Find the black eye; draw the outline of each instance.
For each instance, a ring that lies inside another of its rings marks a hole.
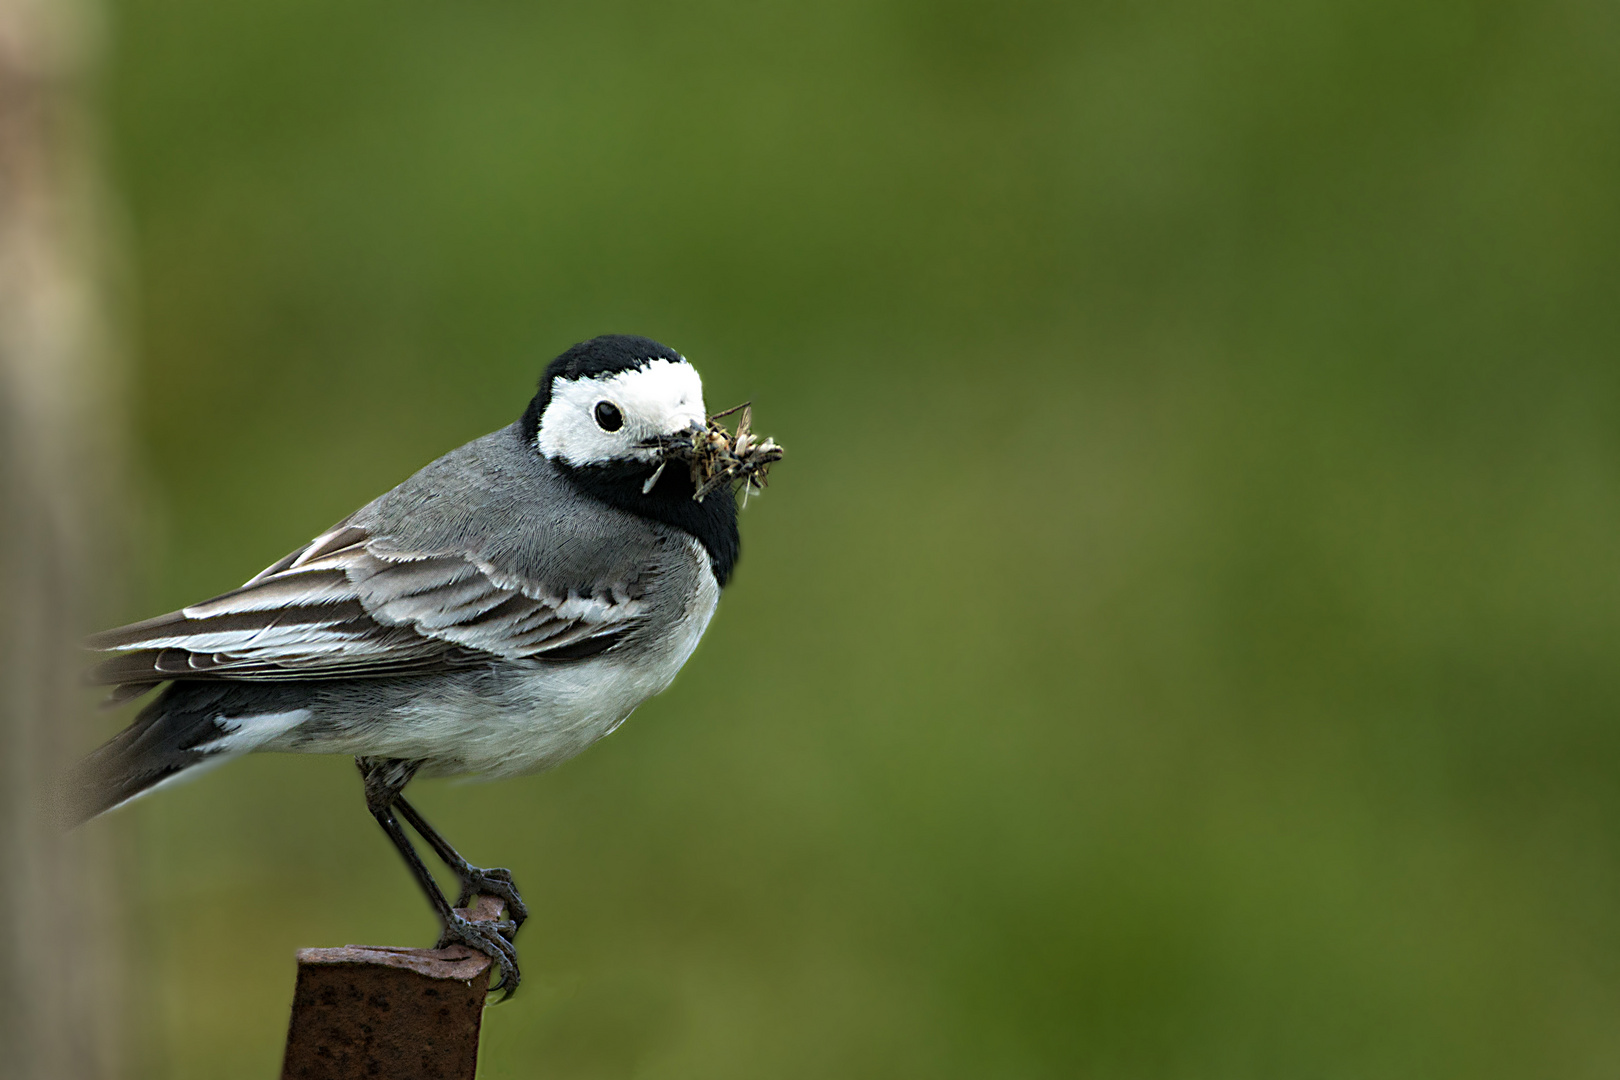
[[[602,401],[596,405],[594,413],[597,424],[605,431],[611,432],[620,429],[623,424],[623,418],[619,409],[610,402]]]

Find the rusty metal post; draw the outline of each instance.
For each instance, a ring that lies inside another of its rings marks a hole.
[[[282,1074],[283,1080],[344,1080],[379,1077],[391,1080],[471,1080],[475,1076],[481,1023],[492,963],[487,956],[458,945],[440,949],[349,946],[299,950],[297,978]],[[462,914],[477,921],[498,921],[505,907],[500,900],[480,895]]]

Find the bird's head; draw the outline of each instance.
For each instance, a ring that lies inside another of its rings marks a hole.
[[[704,431],[706,415],[700,375],[679,353],[650,339],[628,335],[604,335],[571,347],[548,365],[523,420],[524,435],[536,451],[550,461],[567,469],[655,469],[672,454],[691,451],[694,437]]]

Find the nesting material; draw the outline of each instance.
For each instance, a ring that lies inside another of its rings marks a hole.
[[[782,458],[784,450],[768,437],[762,438],[751,431],[751,402],[709,416],[704,434],[695,437],[689,458],[695,500],[700,502],[709,494],[724,484],[739,483],[745,500],[749,492],[762,490],[766,485],[769,466]],[[735,432],[729,431],[717,421],[723,418],[741,412]]]

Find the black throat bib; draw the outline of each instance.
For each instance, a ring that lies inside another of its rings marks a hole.
[[[711,491],[701,503],[693,499],[694,488],[686,462],[670,461],[652,490],[644,494],[642,489],[657,467],[643,463],[621,463],[575,467],[553,460],[552,464],[585,494],[617,508],[681,530],[696,538],[709,554],[714,575],[720,586],[726,585],[740,553],[736,502],[729,484]]]

